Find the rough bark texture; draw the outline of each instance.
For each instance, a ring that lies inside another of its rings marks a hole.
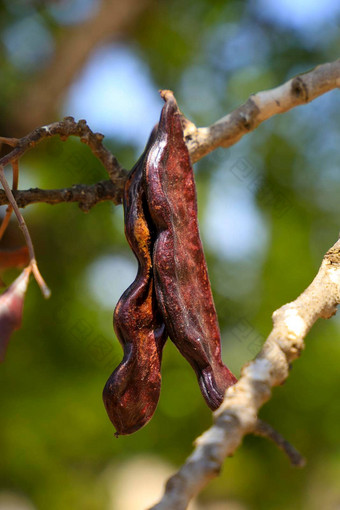
[[[336,311],[337,306],[340,302],[340,239],[325,255],[318,273],[308,288],[294,301],[283,306],[273,313],[273,329],[257,357],[251,362],[244,366],[238,383],[228,389],[221,407],[214,414],[214,425],[197,439],[195,449],[177,473],[168,480],[163,497],[159,503],[152,507],[152,510],[185,510],[190,501],[213,477],[217,476],[226,457],[231,456],[239,446],[244,436],[253,431],[257,421],[258,410],[271,397],[271,387],[282,384],[288,376],[290,363],[299,357],[304,348],[304,338],[318,318],[330,318]]]
[[[252,95],[244,104],[209,127],[196,128],[195,124],[189,123],[185,131],[188,148],[193,162],[197,161],[218,147],[228,147],[234,145],[246,134],[252,131],[262,122],[277,114],[286,112],[295,107],[310,102],[325,93],[340,86],[340,58],[334,62],[323,64],[308,72],[295,77],[278,87]]]
[[[184,130],[186,144],[188,148],[191,160],[194,163],[218,147],[228,147],[234,145],[246,134],[253,130],[262,122],[279,113],[283,113],[299,105],[305,104],[325,93],[340,86],[340,59],[333,62],[321,65],[309,72],[295,77],[277,88],[260,92],[250,97],[244,104],[209,127],[198,128],[182,115],[181,120]],[[18,146],[7,155],[0,159],[0,165],[5,166],[21,156],[43,138],[58,134],[67,137],[71,135],[81,136],[81,126],[85,125],[89,131],[85,121],[74,122],[73,118],[68,117],[64,121],[51,124],[35,130],[28,135],[19,140]],[[96,154],[97,142],[92,138],[94,145],[93,153],[100,159],[107,171],[114,185],[111,199],[117,204],[122,202],[124,184],[127,177],[127,173],[112,154],[102,146]],[[32,195],[31,190],[18,192],[22,201],[25,205],[38,201]],[[59,195],[54,189],[53,203],[68,201],[68,194],[65,195],[64,190],[60,190]],[[51,203],[52,198],[47,192],[39,195],[39,201]],[[7,203],[5,197],[0,193],[1,204]],[[103,135],[95,134],[102,141]],[[90,205],[93,201],[92,195],[89,199]],[[85,136],[84,142],[91,146],[87,141]],[[81,202],[86,202],[85,196]],[[4,140],[0,138],[0,142]]]

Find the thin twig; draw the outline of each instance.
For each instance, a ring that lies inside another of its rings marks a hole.
[[[40,272],[36,262],[35,258],[30,260],[30,267],[32,268],[32,272],[36,281],[38,284],[44,297],[47,299],[51,296],[51,292],[49,288],[43,278]]]
[[[5,191],[11,206],[13,209],[18,221],[20,229],[22,230],[28,249],[30,258],[30,264],[32,271],[39,286],[45,298],[49,298],[51,293],[50,290],[41,275],[37,266],[33,244],[27,226],[23,217],[21,213],[6,179],[3,166],[0,166],[0,180],[3,187]]]
[[[259,419],[258,419],[255,427],[252,433],[263,438],[269,439],[285,453],[289,459],[292,465],[296,467],[304,467],[306,463],[305,458],[279,433],[272,427],[267,423]]]
[[[0,159],[0,165],[4,167],[13,161],[18,159],[29,150],[42,140],[59,134],[63,142],[70,136],[76,136],[80,138],[81,142],[89,146],[94,155],[99,159],[105,168],[114,186],[115,192],[113,198],[115,204],[121,203],[124,184],[127,175],[127,171],[122,168],[116,158],[102,143],[104,136],[100,133],[93,133],[84,119],[76,122],[73,117],[65,117],[62,121],[38,128],[19,140],[14,149]]]
[[[12,163],[12,191],[13,191],[17,190],[18,186],[19,174],[19,164],[18,159],[14,159],[11,163]]]
[[[53,205],[66,202],[78,202],[80,207],[84,212],[88,212],[94,205],[104,201],[114,201],[116,195],[117,195],[115,186],[111,180],[97,182],[93,185],[76,184],[70,187],[60,189],[44,190],[37,188],[25,190],[21,190],[13,192],[14,197],[19,207],[22,208],[28,205],[41,202]],[[4,191],[0,189],[0,205],[8,204],[8,199]]]
[[[0,229],[0,240],[1,240],[5,232],[10,221],[11,216],[12,214],[12,210],[13,210],[11,205],[8,205],[6,212],[1,224]]]
[[[340,86],[340,59],[333,62],[321,65],[309,72],[297,76],[278,87],[252,95],[244,104],[210,126],[197,128],[194,124],[183,116],[183,123],[186,141],[192,162],[196,162],[218,147],[229,147],[235,144],[246,134],[252,131],[262,122],[279,113],[283,113],[299,105],[306,104],[323,94]],[[73,135],[78,137],[89,146],[94,154],[102,163],[106,169],[114,186],[113,191],[113,196],[108,198],[116,204],[121,204],[124,184],[127,176],[127,171],[123,169],[111,152],[102,145],[103,135],[91,131],[84,119],[76,123],[72,117],[67,117],[62,121],[38,128],[20,140],[0,138],[3,142],[16,147],[12,151],[0,159],[0,165],[5,166],[13,160],[17,159],[43,139],[59,134],[63,141]],[[42,196],[40,202],[49,195]],[[60,198],[59,202],[65,201]]]
[[[1,240],[5,232],[10,221],[13,209],[11,205],[8,205],[5,216],[4,217],[0,227],[0,240]],[[17,159],[12,161],[12,191],[18,190],[17,189],[18,185],[19,171],[19,166],[18,161]]]
[[[3,143],[12,147],[16,147],[18,145],[19,141],[19,139],[17,138],[12,138],[4,137],[0,136],[0,143]]]

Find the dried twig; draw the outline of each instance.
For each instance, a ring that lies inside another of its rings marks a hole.
[[[89,146],[94,155],[99,159],[107,171],[110,178],[115,187],[115,191],[112,200],[117,204],[121,202],[122,196],[122,191],[127,172],[122,168],[113,154],[108,149],[103,146],[102,141],[105,136],[100,133],[93,133],[84,120],[75,121],[73,117],[66,117],[62,121],[53,123],[36,129],[24,137],[18,140],[11,151],[0,159],[0,165],[4,167],[8,164],[17,159],[42,140],[59,134],[61,138],[64,142],[69,136],[78,136],[82,142]],[[9,143],[7,138],[2,138],[2,142]],[[16,139],[8,139],[12,142]]]
[[[78,184],[67,188],[47,190],[36,188],[25,190],[14,191],[13,195],[19,207],[22,208],[28,205],[42,202],[53,205],[64,202],[78,202],[80,207],[84,212],[88,212],[95,204],[105,201],[114,201],[114,197],[117,196],[117,189],[111,180],[97,182],[95,185],[88,185]],[[8,200],[4,191],[0,190],[0,205],[8,204]]]
[[[0,227],[0,240],[1,240],[6,230],[10,220],[12,213],[13,209],[11,205],[9,204],[7,208],[6,212]],[[12,191],[17,190],[18,185],[19,171],[19,167],[18,160],[16,159],[12,161],[12,171],[13,175],[12,180]],[[4,193],[6,197],[6,193],[4,192]]]
[[[286,454],[290,461],[292,466],[299,467],[304,467],[306,462],[305,458],[301,456],[301,454],[280,434],[267,423],[259,419],[258,418],[254,429],[253,434],[273,441],[275,445],[279,448]]]
[[[296,106],[307,103],[327,92],[340,86],[340,59],[330,63],[321,65],[309,72],[295,77],[277,88],[260,92],[252,96],[241,106],[209,127],[198,128],[183,116],[183,121],[186,142],[193,162],[197,161],[218,147],[228,147],[238,142],[241,137],[253,130],[261,123],[276,114],[285,112]],[[72,135],[77,136],[90,147],[95,156],[100,160],[106,169],[114,186],[110,188],[110,192],[105,200],[111,200],[116,204],[121,203],[124,183],[126,179],[127,173],[120,165],[115,157],[102,144],[103,135],[91,131],[84,119],[76,123],[72,117],[66,117],[63,121],[54,123],[37,129],[19,140],[13,139],[0,138],[0,142],[4,142],[15,147],[10,153],[0,159],[0,165],[4,166],[20,157],[42,139],[56,135],[60,135],[63,140]],[[52,190],[40,193],[36,190],[22,191],[20,197],[24,205],[38,201],[50,203],[56,203],[68,201],[79,201],[75,199],[69,200],[70,196],[77,196],[74,187],[66,192],[53,190],[53,200],[51,195]],[[79,203],[95,204],[99,200],[93,199],[93,189],[85,186],[82,191],[90,194],[89,200],[84,194]],[[2,195],[1,204],[7,203]],[[90,208],[84,205],[84,211]],[[32,191],[36,194],[33,200]],[[76,185],[79,189],[84,185]]]
[[[51,292],[44,280],[38,268],[35,257],[34,247],[27,226],[23,217],[15,200],[12,192],[9,186],[5,176],[3,167],[0,164],[0,181],[4,189],[10,204],[18,220],[19,226],[23,233],[28,249],[29,253],[30,261],[29,267],[33,274],[45,298],[50,297]]]
[[[0,143],[4,143],[12,147],[15,147],[18,143],[18,139],[16,138],[12,138],[4,137],[0,136]]]
[[[271,396],[271,387],[281,384],[289,375],[289,364],[299,356],[304,348],[304,338],[318,318],[329,318],[335,314],[337,306],[340,302],[340,239],[326,254],[318,273],[308,288],[294,301],[283,306],[273,313],[273,329],[256,359],[244,366],[240,380],[227,390],[224,401],[221,406],[214,414],[214,425],[196,440],[196,448],[179,471],[168,480],[164,495],[159,503],[152,507],[152,510],[185,510],[189,502],[210,480],[218,474],[226,457],[232,455],[240,444],[244,435],[252,432],[257,421],[258,410]]]

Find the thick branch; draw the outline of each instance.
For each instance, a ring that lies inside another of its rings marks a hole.
[[[256,423],[258,410],[271,397],[271,388],[281,384],[288,376],[290,363],[298,357],[304,348],[304,338],[318,318],[329,318],[336,312],[336,308],[340,301],[340,240],[327,252],[317,275],[308,288],[294,301],[283,306],[273,313],[273,329],[259,354],[254,360],[243,367],[241,377],[237,384],[228,389],[223,404],[214,414],[214,425],[196,440],[196,448],[178,472],[168,480],[163,498],[150,510],[185,510],[189,502],[210,480],[218,474],[226,457],[232,455],[241,443],[243,436],[253,431]]]
[[[321,65],[309,72],[296,76],[279,87],[254,94],[241,106],[209,127],[196,128],[194,124],[188,123],[186,131],[186,140],[193,163],[197,161],[218,147],[226,148],[235,144],[246,134],[253,130],[262,122],[279,113],[283,113],[299,105],[305,104],[325,93],[340,86],[340,59],[333,62]]]
[[[44,190],[37,188],[25,190],[13,191],[13,195],[19,207],[23,208],[28,205],[42,202],[53,205],[64,202],[78,202],[80,207],[84,212],[88,212],[94,205],[103,201],[115,201],[117,191],[115,186],[111,180],[101,181],[93,185],[86,185],[78,184],[71,187],[60,189]],[[4,191],[0,189],[0,205],[4,205],[8,203],[8,199]]]

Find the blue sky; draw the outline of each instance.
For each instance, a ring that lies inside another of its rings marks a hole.
[[[119,45],[107,45],[95,51],[76,82],[72,85],[64,105],[64,114],[86,119],[93,130],[99,131],[124,143],[131,143],[141,150],[144,146],[153,125],[157,122],[162,103],[155,85],[152,81],[147,67],[133,50],[127,46]]]

